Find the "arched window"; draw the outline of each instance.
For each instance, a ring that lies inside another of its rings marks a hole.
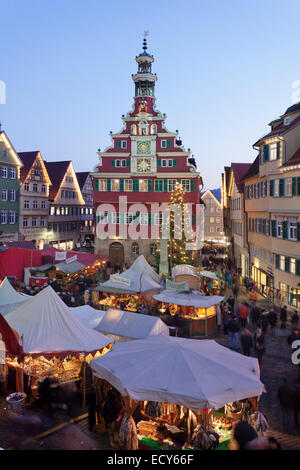
[[[137,135],[137,127],[134,123],[131,127],[131,135]]]
[[[148,135],[149,133],[149,123],[148,125],[147,121],[141,121],[139,124],[139,135]]]
[[[151,127],[151,135],[155,135],[157,132],[157,126],[156,124],[152,124]]]
[[[135,243],[132,243],[132,247],[131,252],[132,250],[132,255],[139,255],[139,246],[137,242],[133,242]]]
[[[151,255],[155,255],[155,254],[157,250],[157,245],[154,243],[150,245],[150,253]]]

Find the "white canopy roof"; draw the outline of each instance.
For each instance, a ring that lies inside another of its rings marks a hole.
[[[128,269],[132,269],[131,268],[140,273],[145,273],[154,281],[158,283],[162,282],[160,277],[154,270],[146,260],[144,256],[140,255],[134,262],[130,268]]]
[[[92,328],[96,328],[100,321],[106,313],[105,311],[99,310],[96,309],[88,305],[82,305],[84,306],[80,306],[71,308],[72,311],[80,321],[82,321],[87,327]]]
[[[175,276],[182,275],[190,275],[195,277],[199,277],[199,275],[195,267],[190,265],[183,264],[181,265],[177,265],[172,268],[172,277],[174,278]]]
[[[119,275],[112,275],[109,280],[103,283],[99,284],[96,290],[104,291],[110,293],[133,293],[146,292],[152,290],[162,289],[162,286],[156,281],[145,271],[137,271],[132,265],[130,268],[118,276]],[[122,283],[122,279],[127,282]]]
[[[209,271],[204,270],[206,271],[200,271],[200,276],[206,277],[214,280],[218,280],[219,282],[220,278],[213,272]]]
[[[20,335],[24,334],[24,353],[39,353],[72,351],[81,352],[91,352],[102,348],[113,342],[98,332],[89,328],[76,317],[71,308],[67,307],[66,305],[49,285],[48,287],[43,290],[12,312],[6,316],[6,320]]]
[[[6,276],[2,282],[1,281],[0,288],[0,313],[5,316],[10,312],[31,298],[31,296],[18,292],[13,288]]]
[[[95,375],[106,380],[110,383],[124,395],[136,400],[147,400],[177,404],[196,409],[207,408],[218,409],[230,402],[260,395],[266,390],[263,384],[259,379],[259,366],[256,358],[247,357],[232,351],[211,340],[195,340],[158,335],[142,340],[115,344],[112,350],[105,356],[91,361],[90,365]]]
[[[206,296],[202,295],[199,291],[191,291],[188,293],[182,292],[178,292],[171,290],[163,290],[162,292],[156,295],[153,295],[153,298],[161,302],[184,306],[192,306],[196,308],[208,308],[214,305],[216,305],[223,301],[225,297],[217,296]]]
[[[169,328],[160,318],[127,311],[110,308],[104,315],[95,329],[105,334],[124,337],[128,339],[141,339],[149,336],[161,334],[164,335],[169,335]]]

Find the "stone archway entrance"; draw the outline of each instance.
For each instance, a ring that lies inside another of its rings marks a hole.
[[[109,257],[112,264],[113,265],[123,265],[124,263],[124,248],[122,244],[118,242],[114,242],[110,244],[109,251]]]

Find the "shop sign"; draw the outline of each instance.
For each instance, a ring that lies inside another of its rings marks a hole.
[[[184,292],[189,291],[189,286],[188,282],[180,282],[180,283],[172,281],[168,279],[166,281],[166,289],[171,290],[173,290],[179,292]]]
[[[68,264],[73,262],[77,260],[77,255],[74,256],[69,258],[64,261]]]
[[[55,254],[55,261],[61,261],[66,259],[66,253],[67,255],[66,251],[62,252],[60,252],[56,251]]]
[[[110,280],[114,281],[115,282],[119,282],[117,283],[123,284],[127,286],[130,286],[131,284],[131,280],[123,277],[118,274],[114,274],[110,276]]]

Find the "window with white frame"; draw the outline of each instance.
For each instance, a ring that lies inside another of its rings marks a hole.
[[[115,160],[115,167],[120,167],[121,165],[121,160]]]
[[[59,216],[60,216],[60,207],[56,207],[56,215]]]
[[[129,191],[128,192],[132,191],[132,180],[130,179],[125,179],[124,182],[124,190],[125,192]]]
[[[11,202],[15,202],[16,200],[16,190],[10,190],[10,200]]]
[[[290,258],[290,273],[292,274],[296,274],[296,259],[294,258]]]
[[[280,255],[280,269],[284,271],[285,269],[285,256]]]
[[[168,182],[168,192],[173,192],[175,189],[176,183],[176,179],[169,179]]]
[[[166,167],[167,165],[167,160],[166,159],[162,159],[161,161],[161,165],[162,167]]]
[[[289,221],[288,226],[288,239],[296,241],[297,239],[297,222],[295,221]]]
[[[9,178],[14,179],[16,179],[16,169],[14,168],[9,168]]]
[[[123,159],[121,161],[121,165],[122,167],[126,167],[127,165],[127,160]]]
[[[148,190],[148,184],[147,180],[139,180],[139,191],[142,192],[147,192]]]
[[[188,179],[182,179],[181,182],[182,187],[184,192],[190,192],[190,180]]]
[[[30,208],[30,204],[29,200],[24,200],[24,209],[29,209]]]
[[[114,191],[119,191],[120,189],[120,180],[118,179],[112,179],[111,186],[111,190]]]
[[[277,156],[277,142],[276,142],[269,144],[269,157],[270,161],[272,160],[276,160]]]
[[[45,219],[41,217],[40,220],[40,226],[43,227],[45,226]]]
[[[6,188],[5,190],[1,190],[1,199],[2,201],[6,201],[8,200],[8,196]]]
[[[278,238],[282,238],[283,234],[282,229],[282,220],[277,220],[277,236]]]
[[[41,192],[46,193],[46,185],[42,185],[41,188]]]
[[[43,200],[41,202],[41,209],[46,209],[46,202],[47,201]]]
[[[162,148],[166,148],[167,146],[167,140],[161,140],[161,146]]]
[[[3,178],[7,178],[7,173],[8,175],[7,168],[8,167],[1,167],[1,177]]]
[[[15,224],[16,222],[16,212],[14,211],[10,211],[9,214],[9,224]]]
[[[7,210],[3,210],[2,212],[1,210],[1,224],[7,224],[8,215],[8,211]]]
[[[28,226],[28,219],[29,218],[25,217],[23,219],[23,228],[27,228]]]
[[[30,187],[29,188],[29,184],[27,181],[24,185],[24,189],[25,191],[29,191]]]
[[[99,179],[98,182],[98,187],[99,191],[107,191],[107,180],[103,179]]]
[[[292,178],[286,178],[285,181],[285,196],[290,196],[288,197],[292,196]]]
[[[33,202],[33,209],[38,209],[38,202],[39,201],[35,200]]]
[[[38,185],[35,183],[33,183],[33,192],[37,192],[38,190]]]
[[[55,208],[56,207],[52,206],[50,208],[50,215],[54,215],[55,213]]]
[[[32,219],[32,227],[37,227],[37,219],[38,218],[34,217]]]

